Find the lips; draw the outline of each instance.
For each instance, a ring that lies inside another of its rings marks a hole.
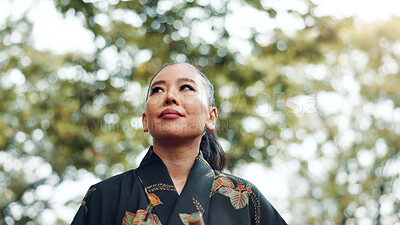
[[[173,119],[178,118],[183,116],[179,111],[172,109],[167,109],[163,110],[159,116],[159,118],[168,119]]]

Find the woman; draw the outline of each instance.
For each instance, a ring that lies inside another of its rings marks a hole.
[[[215,135],[214,130],[218,115],[217,110],[214,106],[214,92],[212,84],[200,71],[190,64],[182,63],[173,63],[165,66],[157,72],[150,83],[144,112],[142,118],[144,132],[149,132],[153,138],[153,145],[149,150],[138,168],[110,178],[92,186],[88,191],[77,214],[71,224],[75,225],[82,224],[96,225],[123,224],[188,225],[187,219],[190,214],[196,212],[201,212],[206,225],[226,225],[269,224],[273,225],[286,224],[279,214],[262,195],[257,188],[243,179],[221,172],[225,165],[225,158],[224,153]]]

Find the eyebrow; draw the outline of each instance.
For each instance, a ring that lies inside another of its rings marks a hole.
[[[151,89],[154,85],[160,84],[164,84],[167,82],[164,80],[160,80],[153,82],[153,84],[151,85]]]
[[[190,78],[179,78],[177,82],[179,83],[186,82],[190,82],[196,85],[197,87],[198,85],[196,81]],[[164,80],[160,80],[153,82],[153,84],[151,85],[151,89],[154,85],[160,84],[164,84],[167,82]]]
[[[190,78],[179,78],[178,81],[179,83],[186,82],[190,82],[196,85],[197,87],[198,85],[195,80],[194,80]]]

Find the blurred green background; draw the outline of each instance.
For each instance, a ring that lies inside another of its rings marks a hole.
[[[135,168],[140,161],[140,157],[151,144],[150,135],[141,131],[141,117],[148,83],[154,73],[164,64],[172,61],[189,62],[204,71],[216,88],[216,103],[219,113],[217,132],[228,156],[228,171],[252,180],[290,224],[400,224],[400,93],[399,61],[400,57],[400,18],[390,17],[383,20],[364,21],[351,17],[337,17],[321,13],[316,3],[308,0],[284,1],[229,0],[151,1],[95,0],[25,1],[1,0],[0,21],[0,224],[69,224],[89,185],[118,173]],[[64,26],[39,26],[53,21],[56,17]]]

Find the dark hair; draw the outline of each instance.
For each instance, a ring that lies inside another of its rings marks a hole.
[[[212,169],[222,171],[226,164],[226,159],[225,154],[221,145],[218,140],[214,130],[210,130],[206,129],[202,136],[200,144],[200,148],[203,154],[204,159],[208,162]],[[214,91],[214,87],[205,75],[198,69],[194,66],[188,63],[173,62],[168,64],[167,64],[162,67],[157,72],[152,78],[149,84],[146,97],[146,101],[147,101],[149,93],[150,86],[152,82],[155,78],[165,67],[176,64],[184,64],[189,66],[198,74],[202,77],[205,82],[205,86],[208,91],[209,105],[213,108],[215,104]]]

